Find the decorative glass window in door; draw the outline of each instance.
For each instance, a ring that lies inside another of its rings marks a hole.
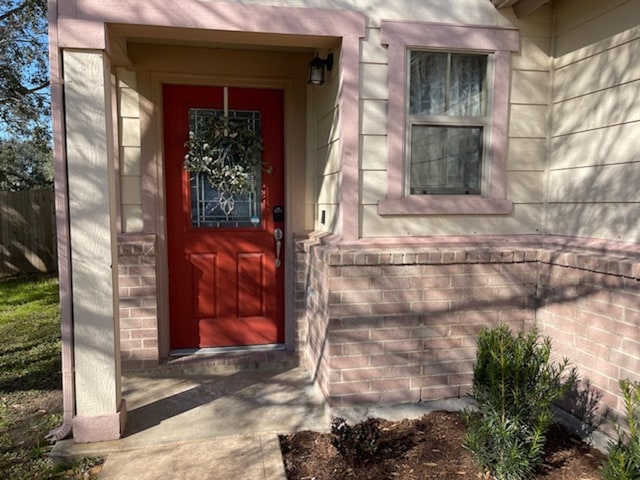
[[[185,158],[185,167],[189,174],[191,199],[192,225],[197,228],[229,228],[260,227],[262,222],[261,207],[262,174],[263,166],[261,160],[260,111],[226,110],[217,109],[192,108],[189,112],[189,140],[186,145],[190,149]]]

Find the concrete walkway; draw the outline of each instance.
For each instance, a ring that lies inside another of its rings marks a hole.
[[[123,379],[123,397],[127,400],[128,410],[127,426],[124,437],[120,440],[93,444],[75,444],[72,439],[58,442],[54,448],[52,455],[59,458],[85,456],[105,456],[107,460],[99,477],[100,480],[228,479],[237,478],[252,480],[286,479],[277,434],[287,434],[302,430],[327,431],[330,425],[330,416],[321,394],[314,385],[307,371],[299,367],[276,371],[258,370],[223,374],[219,373],[155,372],[148,374],[127,374]]]
[[[330,416],[340,416],[355,424],[369,416],[397,420],[420,417],[430,410],[459,410],[469,405],[466,401],[457,399],[426,403],[385,407],[360,407],[329,410],[326,406],[322,395],[314,384],[307,371],[299,367],[277,370],[254,370],[226,374],[159,371],[147,374],[126,374],[123,378],[123,395],[128,405],[128,420],[124,437],[120,440],[90,444],[75,444],[72,439],[58,442],[51,453],[54,458],[103,456],[107,459],[98,480],[227,480],[235,478],[245,480],[286,480],[277,434],[289,434],[303,430],[330,431]]]

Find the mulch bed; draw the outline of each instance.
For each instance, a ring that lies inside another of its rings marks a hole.
[[[362,466],[355,466],[343,458],[332,445],[330,434],[307,431],[280,437],[280,441],[288,480],[383,480],[398,479],[407,480],[440,479],[490,479],[489,475],[480,471],[470,452],[462,446],[467,428],[458,412],[432,412],[418,419],[395,422],[380,419],[381,436],[379,441],[380,449],[375,459]],[[561,427],[553,426],[548,436],[544,462],[539,468],[535,478],[549,480],[600,480],[599,467],[605,457],[601,452],[570,436]]]

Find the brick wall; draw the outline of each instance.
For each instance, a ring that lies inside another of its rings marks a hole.
[[[526,247],[503,247],[499,245],[457,245],[453,247],[361,247],[354,249],[315,242],[298,242],[299,256],[307,275],[299,275],[296,295],[307,300],[297,304],[301,342],[306,341],[306,359],[331,404],[335,406],[358,404],[387,404],[465,395],[470,389],[477,334],[484,327],[507,323],[515,332],[537,325],[542,333],[553,338],[556,354],[570,358],[581,374],[612,408],[621,409],[616,381],[623,376],[638,379],[640,368],[640,318],[639,255],[608,257],[596,251],[569,253],[560,248],[549,249],[534,241]]]
[[[118,263],[120,334],[120,346],[123,369],[141,369],[158,365],[159,358],[158,343],[158,320],[157,315],[156,258],[155,237],[139,235],[121,235],[118,242]]]
[[[570,253],[559,255],[554,251],[542,250],[540,254],[540,306],[537,312],[537,324],[542,334],[552,337],[558,354],[569,358],[577,368],[584,382],[594,391],[586,392],[586,386],[576,393],[584,398],[589,393],[601,399],[601,405],[593,412],[574,411],[579,415],[594,416],[588,420],[598,421],[607,406],[620,416],[624,416],[624,408],[619,392],[618,382],[622,377],[640,382],[640,262],[627,258],[598,256]],[[569,409],[580,408],[580,404]]]

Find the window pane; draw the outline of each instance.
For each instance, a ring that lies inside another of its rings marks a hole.
[[[410,194],[480,194],[480,187],[482,150],[482,127],[448,127],[413,125],[411,131],[411,155]]]
[[[417,115],[485,116],[486,111],[486,85],[487,55],[436,53],[432,52],[412,51],[410,53],[409,114]]]
[[[250,191],[242,193],[233,193],[228,190],[219,190],[213,187],[203,174],[190,174],[192,226],[196,228],[233,228],[258,227],[262,225],[261,210],[261,169],[258,164],[253,172],[249,172]],[[206,143],[210,137],[215,121],[223,118],[224,112],[218,109],[212,109],[190,108],[189,113],[189,128],[194,134],[199,143]],[[245,123],[252,130],[260,132],[260,111],[229,110],[228,115],[229,120]]]
[[[448,54],[416,51],[412,51],[410,59],[410,114],[427,114],[434,115],[443,114],[446,109],[446,89]]]
[[[452,54],[451,59],[449,110],[448,114],[460,116],[481,116],[485,115],[486,106],[485,93],[485,87],[487,64],[487,57],[483,55],[474,55]]]

